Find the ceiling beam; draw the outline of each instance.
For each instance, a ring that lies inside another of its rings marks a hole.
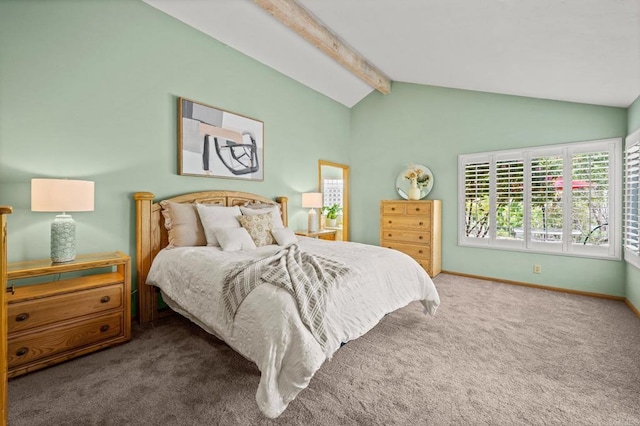
[[[254,0],[258,5],[281,22],[342,65],[359,78],[372,87],[384,94],[390,93],[391,82],[389,78],[365,58],[346,44],[334,33],[327,27],[320,22],[309,12],[294,0]]]

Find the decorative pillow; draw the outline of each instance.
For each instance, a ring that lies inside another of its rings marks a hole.
[[[204,246],[207,242],[204,230],[194,204],[175,203],[167,201],[161,201],[160,204],[165,221],[165,227],[168,232],[169,248],[187,246]]]
[[[288,228],[280,228],[276,229],[272,229],[271,233],[273,237],[276,241],[278,245],[283,246],[287,246],[296,243],[298,239],[294,232]]]
[[[238,227],[236,228],[218,228],[215,232],[216,237],[223,251],[235,251],[251,249],[256,249],[257,247],[249,234],[245,228]]]
[[[273,225],[273,229],[284,228],[280,209],[278,205],[258,204],[248,204],[240,207],[243,215],[247,216],[260,214],[271,213],[272,217]]]
[[[258,247],[271,244],[274,244],[274,240],[271,234],[273,227],[272,213],[266,213],[264,214],[254,214],[246,216],[240,216],[238,219],[242,227],[246,229],[253,240]]]
[[[219,246],[215,231],[222,228],[238,228],[241,226],[236,218],[242,216],[239,207],[235,206],[230,207],[215,205],[196,204],[197,211],[203,226],[206,239],[207,245],[212,246]]]

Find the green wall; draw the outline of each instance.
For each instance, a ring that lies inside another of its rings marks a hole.
[[[640,270],[630,264],[626,264],[626,298],[640,311]],[[640,95],[628,109],[628,129],[627,133],[630,134],[639,129],[640,129]]]
[[[443,200],[443,269],[446,270],[619,296],[625,296],[625,271],[622,262],[462,247],[457,246],[457,158],[458,154],[625,136],[627,124],[626,109],[578,104],[402,83],[394,83],[390,95],[371,94],[352,109],[351,167],[352,171],[352,235],[355,240],[375,244],[379,243],[379,202],[383,199],[398,199],[394,186],[397,175],[411,162],[427,165],[434,174],[434,187],[428,198]],[[533,263],[542,265],[542,274],[533,274]]]
[[[0,11],[0,204],[14,206],[14,213],[9,218],[9,261],[49,257],[49,226],[55,214],[30,212],[30,179],[34,177],[63,177],[95,180],[96,190],[95,212],[74,213],[77,224],[77,253],[119,250],[135,254],[134,191],[151,191],[161,198],[192,191],[223,189],[249,191],[271,197],[282,195],[290,198],[291,227],[306,228],[306,212],[300,208],[300,192],[317,191],[317,159],[347,163],[351,110],[139,1],[123,0],[97,1],[1,1]],[[177,176],[177,97],[185,97],[262,120],[265,124],[265,182]]]

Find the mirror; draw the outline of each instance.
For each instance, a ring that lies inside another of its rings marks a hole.
[[[320,222],[321,229],[336,229],[336,240],[341,241],[349,241],[349,166],[343,164],[335,163],[323,160],[319,160],[319,190],[323,195],[323,205],[322,214]],[[331,211],[331,206],[338,205]],[[335,215],[335,219],[331,218]]]
[[[413,186],[408,174],[411,170],[407,169],[400,172],[396,180],[396,190],[403,199],[417,200],[425,198],[430,192],[434,183],[434,178],[430,169],[422,164],[413,165],[412,169],[418,172]],[[412,193],[411,190],[414,186],[416,192]]]

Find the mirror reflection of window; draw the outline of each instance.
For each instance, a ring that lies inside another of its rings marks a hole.
[[[348,241],[348,231],[349,221],[348,216],[349,166],[322,160],[319,160],[319,188],[323,195],[323,214],[321,217],[321,227],[328,229],[336,230],[336,240],[341,241]],[[338,210],[335,220],[330,220],[327,216],[330,208],[337,204]]]
[[[324,206],[330,207],[334,204],[338,204],[342,208],[343,190],[344,183],[342,179],[324,179],[323,184],[322,190],[324,199],[323,202]]]

